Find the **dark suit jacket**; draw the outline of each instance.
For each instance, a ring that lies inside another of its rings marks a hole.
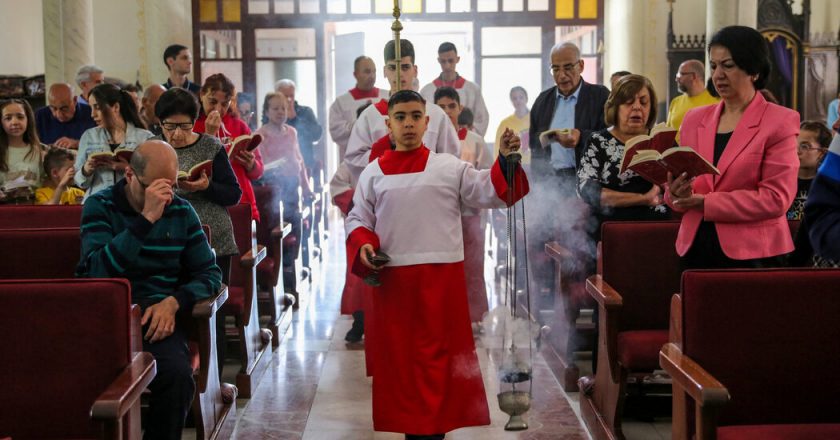
[[[606,128],[604,120],[604,106],[610,92],[606,87],[587,83],[581,79],[580,91],[575,108],[575,114],[574,127],[581,131],[579,142],[575,149],[576,162],[578,166],[584,148],[591,133]],[[549,129],[555,111],[557,87],[555,86],[542,92],[533,104],[530,114],[529,143],[532,156],[532,170],[538,174],[554,174],[550,163],[550,147],[541,147],[539,141],[539,134]]]

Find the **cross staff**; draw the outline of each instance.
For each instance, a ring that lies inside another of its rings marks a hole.
[[[403,28],[399,20],[401,14],[399,4],[399,0],[394,0],[393,16],[395,19],[391,27],[394,35],[395,49],[395,54],[397,63],[396,68],[396,78],[397,90],[399,90],[401,82],[401,62],[400,33]]]

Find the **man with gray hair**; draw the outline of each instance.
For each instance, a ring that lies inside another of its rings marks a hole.
[[[688,111],[693,108],[717,103],[720,99],[712,96],[706,88],[705,73],[705,68],[704,63],[698,60],[692,59],[681,63],[675,78],[679,90],[683,94],[674,98],[669,105],[667,121],[667,125],[679,130],[683,118]]]
[[[585,232],[580,231],[587,227],[587,207],[577,196],[577,179],[576,170],[591,133],[606,128],[604,117],[604,107],[610,91],[602,85],[588,84],[581,76],[585,66],[578,47],[571,42],[556,44],[551,50],[549,70],[553,77],[555,85],[541,93],[535,101],[530,114],[529,142],[531,149],[531,167],[532,197],[539,200],[530,204],[529,223],[528,228],[531,235],[528,251],[530,255],[544,255],[544,242],[557,239],[569,249],[591,251]],[[532,272],[538,289],[544,294],[553,290],[553,267],[535,256],[531,259],[538,264]],[[555,129],[563,130],[545,145],[540,142],[540,133]]]
[[[369,57],[362,55],[355,59],[353,74],[356,80],[356,86],[343,95],[338,96],[329,109],[329,127],[331,138],[339,146],[339,162],[343,161],[349,138],[354,124],[357,119],[357,111],[361,106],[389,98],[389,91],[375,87],[376,69],[374,61]]]
[[[80,67],[77,71],[75,79],[76,83],[81,90],[81,93],[79,97],[80,102],[87,105],[89,93],[97,85],[104,83],[104,70],[96,65],[85,65]]]
[[[295,99],[296,84],[290,79],[282,79],[275,84],[275,91],[282,94],[288,99],[289,103],[287,115],[287,123],[296,129],[300,148],[308,173],[311,177],[315,162],[315,145],[321,138],[325,130],[318,121],[313,110],[309,107],[300,105]]]
[[[91,108],[86,104],[81,103],[79,97],[73,95],[73,86],[66,83],[55,83],[50,86],[47,96],[48,106],[37,110],[35,114],[35,124],[41,142],[63,148],[78,149],[79,141],[85,131],[96,126],[91,114]]]

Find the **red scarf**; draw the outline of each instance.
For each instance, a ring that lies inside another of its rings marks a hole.
[[[461,89],[465,84],[466,80],[458,75],[456,74],[455,80],[451,81],[446,81],[442,79],[442,74],[438,78],[433,81],[433,83],[437,88],[446,87],[452,87],[456,89]]]
[[[457,131],[457,132],[459,140],[465,140],[467,135],[467,128],[463,127]]]
[[[380,113],[383,116],[387,117],[388,115],[388,101],[384,99],[381,99],[380,101],[374,104],[373,104]]]

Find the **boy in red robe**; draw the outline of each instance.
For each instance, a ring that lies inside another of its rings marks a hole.
[[[471,329],[466,289],[461,218],[462,207],[495,208],[513,204],[528,192],[527,177],[516,162],[508,162],[504,157],[519,148],[519,140],[509,129],[502,138],[501,155],[490,170],[480,170],[452,155],[434,153],[423,147],[422,140],[428,121],[424,99],[416,91],[404,90],[393,94],[388,103],[388,127],[397,146],[368,165],[361,174],[353,200],[354,206],[346,220],[348,266],[361,278],[376,270],[382,285],[373,289],[373,318],[378,341],[369,353],[377,367],[373,376],[373,418],[375,430],[406,433],[406,439],[443,439],[446,432],[463,427],[490,424],[489,412]],[[369,259],[379,252],[389,255],[390,261],[380,270]]]

